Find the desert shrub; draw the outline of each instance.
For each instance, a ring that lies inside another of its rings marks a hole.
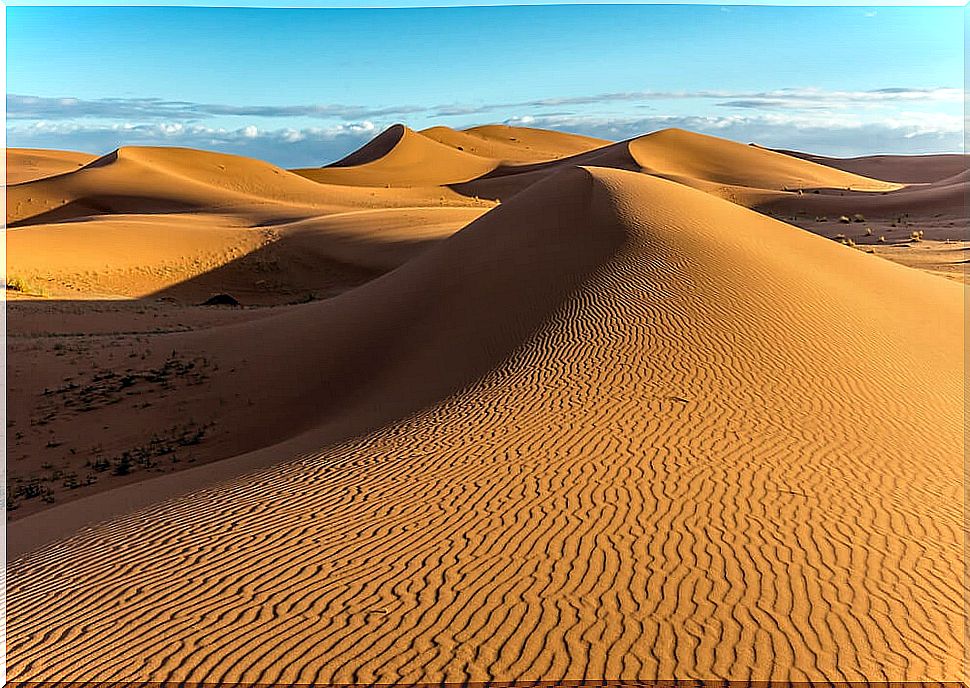
[[[125,452],[116,461],[112,469],[112,473],[115,475],[121,476],[129,474],[132,468],[132,461],[129,453]]]
[[[5,283],[5,289],[9,291],[13,291],[27,295],[45,296],[47,292],[32,281],[21,275],[7,275]]]

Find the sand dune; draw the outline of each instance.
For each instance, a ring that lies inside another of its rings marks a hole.
[[[678,129],[666,129],[632,140],[629,145],[630,153],[644,171],[677,180],[688,178],[721,184],[762,189],[780,190],[834,187],[864,191],[887,191],[899,188],[899,185],[844,172],[810,162],[800,161],[779,153]]]
[[[156,418],[188,414],[215,422],[213,438],[230,455],[281,441],[280,453],[261,452],[264,470],[236,475],[231,460],[210,467],[229,481],[121,516],[18,558],[8,572],[9,679],[339,683],[487,680],[706,678],[801,680],[956,680],[962,672],[962,287],[845,247],[688,186],[633,171],[567,165],[381,277],[332,299],[282,310],[278,315],[158,338],[149,357],[206,355],[215,367],[202,385],[153,400]],[[663,174],[695,173],[724,184],[723,147],[699,161],[691,139],[682,158],[664,160]],[[771,188],[835,178],[771,158],[784,182],[739,165],[744,182]],[[14,543],[42,526],[68,504],[12,524]],[[134,401],[87,413],[91,426]],[[664,137],[635,151],[659,160]],[[180,474],[157,479],[174,496]],[[103,495],[124,511],[123,491]],[[297,445],[317,448],[289,462]],[[380,165],[393,151],[358,166]]]
[[[925,183],[936,182],[948,177],[965,172],[970,165],[970,156],[955,154],[927,155],[881,155],[850,158],[835,158],[788,150],[779,150],[778,152],[857,174],[884,180],[903,183]]]
[[[859,213],[871,218],[897,217],[904,213],[917,217],[945,216],[951,219],[964,219],[970,180],[966,175],[956,175],[943,181],[922,185],[914,185],[886,195],[867,193],[837,193],[803,194],[799,196],[790,195],[763,198],[757,205],[760,209],[832,216],[833,220],[842,215],[852,216]]]
[[[10,187],[7,198],[9,273],[34,284],[47,295],[72,298],[139,297],[165,290],[167,294],[189,299],[205,298],[214,291],[233,290],[250,303],[280,303],[314,294],[332,295],[398,265],[431,240],[456,231],[493,205],[441,187],[415,190],[334,186],[318,183],[269,164],[236,156],[175,148],[122,148],[71,172]],[[326,228],[337,226],[324,218],[338,215],[346,219],[331,233]],[[429,213],[434,217],[430,225],[449,228],[446,232],[428,230]],[[413,228],[414,236],[405,236],[404,227]]]
[[[487,125],[460,131],[441,126],[421,130],[420,134],[457,149],[490,159],[499,160],[506,164],[539,162],[567,157],[609,145],[609,141],[571,134],[531,128],[499,125]]]
[[[85,153],[69,151],[16,148],[7,148],[6,153],[6,185],[16,184],[56,175],[75,170],[94,160],[95,156]]]
[[[898,190],[902,185],[864,177],[753,146],[749,146],[677,129],[666,129],[651,134],[585,151],[565,158],[528,164],[504,165],[481,177],[452,187],[464,193],[505,200],[565,165],[586,165],[641,172],[678,182],[747,206],[754,206],[777,197],[778,193],[804,189],[831,188],[864,192]]]
[[[260,161],[231,155],[179,148],[125,147],[100,158],[71,173],[15,186],[8,189],[7,211],[8,223],[14,226],[60,221],[77,217],[125,213],[159,213],[189,211],[223,212],[269,219],[294,219],[315,212],[342,211],[379,205],[397,207],[429,203],[431,194],[358,188],[315,183],[294,173]],[[436,192],[432,200],[470,206],[470,201],[457,194],[442,196]]]
[[[169,212],[201,208],[210,209],[247,202],[288,202],[312,204],[321,202],[321,190],[300,177],[265,163],[234,156],[183,149],[130,147],[120,149],[100,158],[69,174],[16,186],[8,190],[8,222],[13,225],[53,221],[96,214],[132,212],[146,213]]]
[[[394,207],[329,213],[279,221],[269,225],[257,222],[250,224],[245,216],[210,213],[109,214],[68,222],[33,225],[7,230],[7,274],[25,280],[50,297],[90,299],[124,297],[168,296],[187,303],[197,303],[216,293],[229,292],[246,304],[280,304],[308,298],[331,296],[394,268],[483,214],[485,207]]]
[[[293,170],[297,174],[321,183],[360,186],[386,186],[399,187],[422,186],[441,186],[470,180],[487,173],[497,166],[497,161],[471,154],[418,133],[402,125],[394,125],[362,148],[343,159],[326,167]]]

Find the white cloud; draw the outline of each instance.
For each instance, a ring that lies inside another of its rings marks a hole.
[[[516,104],[427,108],[424,117],[464,115],[454,125],[469,126],[505,119],[507,123],[564,130],[618,141],[665,127],[680,127],[746,142],[754,142],[773,147],[798,148],[829,155],[859,155],[878,152],[920,153],[963,150],[963,123],[960,104],[962,89],[893,87],[859,91],[792,88],[758,91],[635,92],[534,100]],[[8,106],[15,108],[7,125],[8,142],[10,146],[64,148],[103,153],[123,145],[174,145],[212,149],[266,159],[285,166],[312,166],[338,159],[396,121],[406,121],[407,106],[380,110],[330,105],[236,107],[207,105],[152,99],[113,99],[86,101],[75,98],[41,98],[33,96],[8,96]],[[284,120],[312,112],[331,117],[317,126],[303,126]],[[347,119],[350,112],[365,112],[365,116]],[[247,121],[242,113],[259,112]],[[640,101],[653,101],[655,108]]]
[[[403,104],[375,108],[360,105],[324,104],[238,106],[163,100],[156,98],[110,98],[86,100],[72,97],[56,98],[16,94],[7,94],[8,119],[72,119],[89,118],[193,121],[212,117],[307,118],[352,122],[366,119],[401,120],[418,113],[432,113],[438,116],[463,116],[510,108],[539,108],[569,105],[593,105],[614,102],[633,102],[690,100],[717,101],[742,107],[846,107],[853,104],[917,101],[925,103],[958,103],[963,97],[963,89],[948,87],[919,88],[897,87],[850,91],[800,87],[758,91],[704,90],[692,91],[659,91],[647,90],[540,99],[508,103],[439,105],[434,107]]]
[[[877,153],[904,153],[959,152],[963,150],[962,118],[941,114],[927,117],[926,113],[901,113],[898,117],[876,122],[866,121],[854,115],[827,115],[819,117],[768,113],[754,115],[700,116],[655,116],[632,118],[599,117],[578,115],[543,117],[530,117],[530,125],[614,140],[623,140],[665,128],[681,128],[746,143],[752,142],[774,148],[798,149],[820,154],[846,157]],[[524,124],[520,116],[505,120],[508,125]]]
[[[323,127],[262,129],[250,124],[239,128],[226,128],[176,122],[145,124],[126,122],[99,124],[68,122],[40,122],[9,127],[7,133],[9,146],[72,149],[102,154],[125,145],[162,145],[207,149],[259,158],[289,167],[321,165],[339,158],[372,138],[378,128],[373,122],[365,121]]]

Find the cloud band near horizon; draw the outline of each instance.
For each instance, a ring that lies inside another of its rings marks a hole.
[[[948,87],[929,88],[888,87],[861,91],[790,88],[762,91],[635,91],[487,104],[389,105],[377,107],[340,104],[230,105],[146,98],[111,98],[93,99],[7,94],[8,144],[15,147],[66,148],[101,154],[122,145],[174,145],[215,150],[261,158],[288,167],[321,165],[343,156],[394,122],[421,122],[416,127],[444,124],[459,128],[495,122],[554,129],[614,140],[631,138],[664,127],[678,127],[740,141],[843,157],[876,153],[963,152],[962,90]],[[692,102],[701,103],[706,114],[690,113]]]

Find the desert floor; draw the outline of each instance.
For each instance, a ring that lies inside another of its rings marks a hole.
[[[882,156],[845,160],[748,146],[674,129],[618,143],[547,131],[500,126],[416,131],[397,125],[333,166],[288,171],[257,160],[187,149],[126,147],[107,155],[15,149],[8,150],[7,230],[7,668],[9,681],[133,681],[369,683],[558,679],[962,680],[964,627],[964,284],[966,280],[968,163],[966,156]]]

